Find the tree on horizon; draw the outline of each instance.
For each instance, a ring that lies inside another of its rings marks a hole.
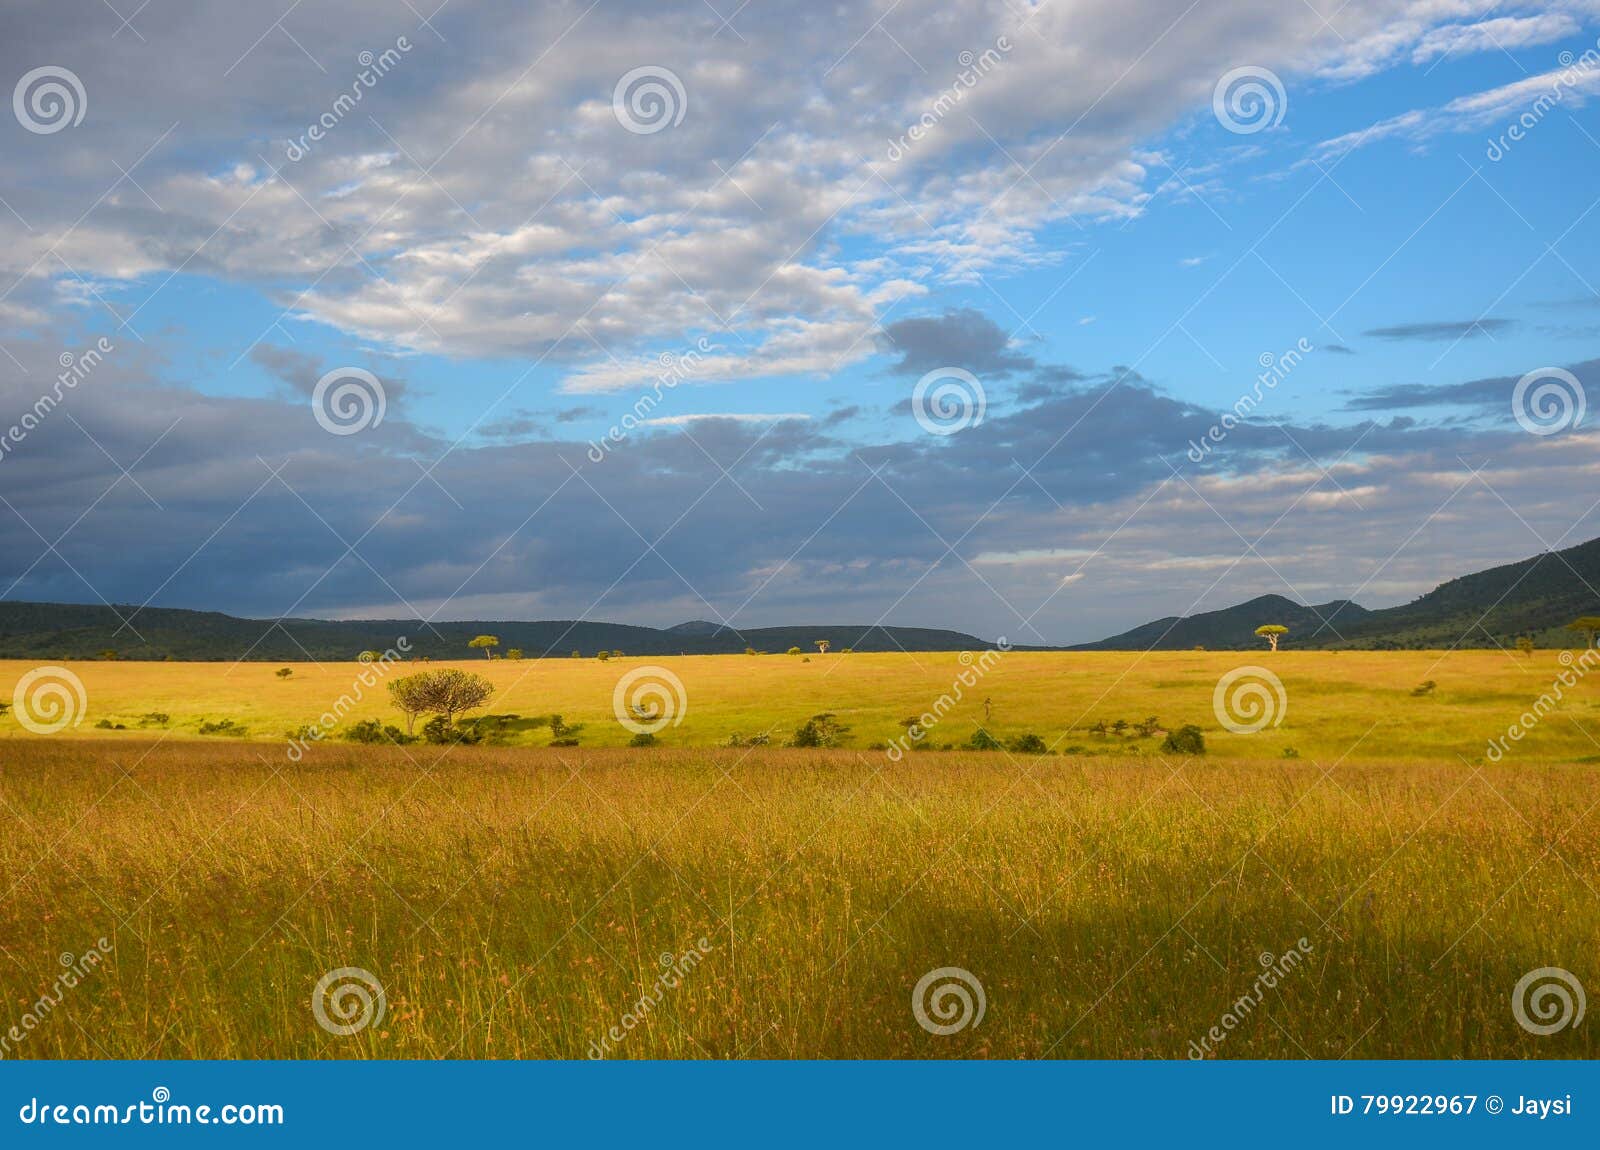
[[[1256,628],[1254,633],[1258,636],[1266,639],[1270,646],[1270,650],[1274,652],[1278,650],[1280,638],[1289,632],[1289,627],[1279,624],[1267,624]]]
[[[480,635],[468,642],[469,648],[484,649],[487,658],[493,659],[493,649],[498,646],[500,641],[497,636],[489,635]]]

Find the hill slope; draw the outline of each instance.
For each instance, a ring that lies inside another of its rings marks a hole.
[[[1262,623],[1282,623],[1291,629],[1286,644],[1298,648],[1423,648],[1511,646],[1518,636],[1531,636],[1539,646],[1558,646],[1574,642],[1565,625],[1581,614],[1600,614],[1600,538],[1576,546],[1448,580],[1409,604],[1371,611],[1345,599],[1307,608],[1279,595],[1266,595],[1226,609],[1181,618],[1169,617],[1072,650],[1103,650],[1250,649],[1264,646],[1252,631]]]
[[[286,661],[349,659],[364,649],[387,650],[404,635],[413,654],[434,658],[467,658],[476,655],[465,644],[477,634],[494,634],[500,639],[499,654],[518,647],[529,657],[591,655],[602,649],[642,655],[741,653],[747,648],[780,653],[795,645],[812,652],[816,640],[827,639],[836,651],[848,647],[863,651],[923,651],[977,649],[989,644],[971,635],[939,629],[840,625],[736,629],[698,622],[666,630],[593,621],[473,621],[426,624],[419,620],[331,621],[310,619],[256,620],[182,609],[117,607],[13,602],[0,602],[0,658],[91,658],[108,649],[127,659]],[[122,627],[117,612],[132,619],[132,629]]]

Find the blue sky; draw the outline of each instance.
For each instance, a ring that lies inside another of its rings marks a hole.
[[[612,3],[441,10],[425,24],[403,5],[316,3],[242,20],[180,5],[153,6],[125,25],[99,4],[14,5],[5,13],[0,62],[19,102],[37,69],[64,86],[67,123],[19,103],[0,129],[7,176],[0,188],[0,399],[18,415],[33,408],[61,360],[108,334],[118,349],[40,427],[0,456],[8,597],[207,607],[244,613],[907,623],[1061,643],[1266,592],[1391,604],[1462,571],[1593,538],[1587,422],[1532,435],[1514,418],[1512,391],[1528,373],[1569,369],[1583,397],[1600,335],[1600,118],[1594,114],[1600,5],[1455,3],[1097,5],[997,3],[847,5],[830,15]],[[319,378],[353,367],[380,381],[383,423],[335,436],[310,411]],[[983,395],[984,421],[936,435],[913,410],[919,377],[959,369]],[[1309,347],[1202,466],[1184,448],[1251,390],[1264,362]],[[706,348],[598,466],[585,453],[650,392],[662,358]],[[1239,73],[1265,98],[1236,129],[1217,108]],[[622,80],[639,72],[666,104],[665,120],[639,121]],[[924,115],[931,129],[896,161],[885,149]],[[295,142],[321,118],[327,135],[297,156]]]

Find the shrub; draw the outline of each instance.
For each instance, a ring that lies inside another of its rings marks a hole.
[[[598,652],[597,656],[598,660],[604,662],[609,660],[611,656],[608,651],[603,650]]]
[[[95,729],[120,730],[124,730],[128,728],[123,724],[114,724],[108,719],[101,719],[95,725]]]
[[[362,744],[376,744],[391,743],[402,745],[416,741],[413,737],[408,735],[392,724],[384,724],[374,719],[367,719],[358,722],[345,729],[341,736],[344,740]]]
[[[1435,681],[1428,680],[1413,689],[1410,693],[1413,697],[1424,697],[1432,694],[1435,690],[1437,685]]]
[[[1004,749],[1002,743],[982,727],[978,727],[968,741],[965,749],[976,751],[995,751]]]
[[[575,659],[582,658],[581,650],[577,649],[573,649],[570,654],[570,657]]]
[[[1101,720],[1090,726],[1090,733],[1104,738],[1108,733],[1108,728],[1106,722]]]
[[[797,729],[790,745],[794,747],[814,748],[833,747],[839,745],[842,737],[850,731],[848,727],[838,723],[834,714],[829,712],[815,715]]]
[[[166,726],[170,720],[170,716],[166,713],[160,712],[151,712],[143,715],[140,720],[141,725],[145,725]]]
[[[610,653],[611,657],[619,659],[623,657],[623,651],[614,649]]]
[[[770,733],[761,733],[747,737],[736,733],[729,736],[725,745],[729,747],[750,747],[765,746],[770,743]]]
[[[654,734],[649,732],[639,732],[630,739],[628,746],[633,747],[648,747],[656,745],[657,741]]]
[[[1293,747],[1284,747],[1282,753],[1282,757],[1288,759],[1296,759],[1300,757],[1299,751]]]
[[[757,653],[755,649],[751,647],[746,647],[744,653],[748,656],[755,656]]]
[[[572,737],[552,739],[548,745],[552,747],[575,747],[579,745],[579,739]]]
[[[247,734],[247,729],[229,718],[215,722],[202,720],[197,731],[202,735],[227,735],[241,738]]]
[[[791,656],[803,654],[800,647],[796,646],[791,646],[786,653]]]
[[[1028,733],[1012,739],[1007,745],[1009,750],[1017,754],[1040,755],[1047,753],[1048,748],[1044,740],[1039,735]]]
[[[552,714],[549,718],[549,725],[553,738],[561,738],[567,734],[569,730],[561,714]]]
[[[450,745],[457,744],[472,745],[481,741],[482,735],[471,725],[456,725],[443,715],[437,715],[424,725],[422,736],[427,743],[438,745]]]
[[[511,648],[505,653],[505,658],[512,661],[520,661],[524,659],[524,653],[522,649],[518,648]]]
[[[1191,755],[1202,755],[1206,753],[1204,737],[1201,728],[1192,724],[1187,724],[1168,732],[1161,749],[1171,753]]]
[[[293,676],[293,670],[288,667],[284,667],[275,672],[276,677],[280,679],[287,679]]]
[[[1150,716],[1135,725],[1135,730],[1140,737],[1150,737],[1154,735],[1159,728],[1159,719],[1155,716]]]

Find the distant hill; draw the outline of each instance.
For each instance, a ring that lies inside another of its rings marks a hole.
[[[796,645],[811,653],[816,640],[827,639],[834,650],[883,651],[946,651],[984,648],[990,644],[969,634],[937,629],[856,625],[826,625],[737,629],[699,621],[664,629],[591,621],[477,621],[425,624],[419,620],[335,621],[308,619],[260,620],[183,609],[118,607],[0,601],[0,658],[91,658],[114,649],[119,658],[273,662],[352,659],[362,650],[387,650],[405,635],[415,655],[438,659],[482,657],[465,646],[475,635],[487,633],[500,637],[499,654],[518,647],[529,658],[620,650],[629,655],[743,653],[747,648],[780,653]],[[132,618],[132,629],[122,628],[117,613]]]
[[[1520,636],[1531,636],[1540,647],[1570,644],[1574,637],[1564,626],[1580,615],[1600,615],[1600,538],[1561,551],[1547,552],[1518,562],[1454,578],[1406,605],[1370,611],[1346,599],[1309,607],[1272,594],[1232,607],[1182,618],[1169,617],[1072,650],[1101,650],[1250,649],[1264,646],[1252,631],[1264,622],[1288,625],[1287,647],[1380,649],[1509,646]]]
[[[1271,622],[1289,626],[1293,646],[1320,645],[1348,632],[1349,626],[1373,613],[1345,599],[1316,606],[1303,606],[1279,595],[1265,595],[1225,609],[1183,617],[1166,617],[1098,642],[1076,646],[1071,650],[1179,650],[1203,646],[1208,649],[1235,649],[1262,646],[1264,641],[1252,634],[1257,626]]]

